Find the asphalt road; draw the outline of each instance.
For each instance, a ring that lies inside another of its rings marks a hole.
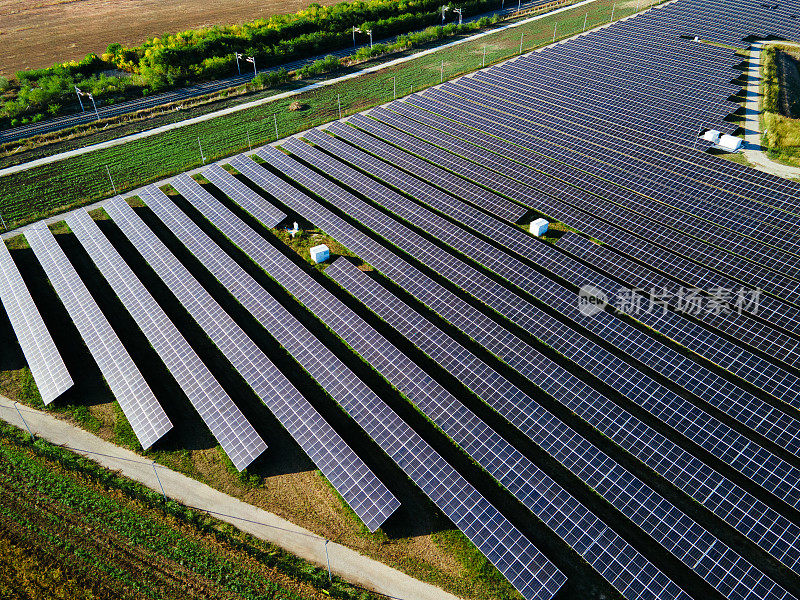
[[[240,85],[249,82],[254,75],[246,71],[242,74],[223,79],[205,82],[174,90],[106,106],[99,106],[96,115],[89,101],[84,100],[84,105],[87,110],[83,112],[65,115],[42,121],[0,131],[0,143],[24,139],[36,135],[49,133],[92,122],[99,118],[104,119],[208,94]],[[291,71],[330,55],[345,57],[354,53],[357,49],[369,45],[365,44],[353,48],[349,47],[257,71],[261,73],[273,72],[282,68]],[[495,14],[508,15],[520,9],[512,3],[512,7],[464,18],[465,22],[475,21],[485,16],[491,16]],[[530,0],[521,4],[521,9],[527,9],[552,2],[555,0]],[[375,43],[391,43],[395,41],[395,37],[375,41]],[[249,67],[250,63],[242,62],[242,69]]]

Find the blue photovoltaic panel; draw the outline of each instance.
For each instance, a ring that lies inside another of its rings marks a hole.
[[[233,463],[241,471],[265,449],[264,443],[241,412],[155,300],[103,234],[97,225],[85,211],[77,211],[67,216],[66,221],[71,229],[138,325]]]
[[[794,505],[800,504],[800,472],[787,462],[751,441],[737,431],[702,410],[605,349],[482,273],[393,219],[350,194],[341,194],[332,201],[344,212],[404,250],[484,303],[534,335],[609,384],[672,427],[727,462],[764,487]],[[283,146],[336,179],[354,187],[367,196],[385,205],[403,198],[307,144],[291,138]],[[527,287],[528,281],[543,277],[507,255],[501,256],[483,244],[473,236],[460,235],[459,248],[464,253],[500,272],[506,279]],[[623,350],[627,348],[620,321],[609,322],[613,315],[603,311],[590,317],[579,312],[575,293],[561,288],[555,293],[547,292],[546,301],[586,327],[602,326],[605,334],[624,338],[619,344]],[[438,220],[427,211],[423,228],[434,235],[445,236],[435,226]],[[306,136],[330,148],[329,136],[307,132]],[[523,282],[511,266],[514,262],[526,276]],[[414,214],[404,210],[402,216],[418,222]],[[264,158],[271,152],[265,148],[258,152]],[[393,210],[399,210],[397,202],[392,204]],[[537,292],[543,294],[541,285]]]
[[[104,204],[105,210],[192,316],[196,319],[205,332],[249,381],[249,373],[257,373],[264,368],[263,354],[259,356],[253,343],[219,305],[142,221],[122,197],[117,197]],[[241,471],[266,450],[266,443],[239,411],[228,404],[229,410],[221,415],[230,429],[227,433],[237,439],[238,443],[228,445],[227,451],[234,465]]]
[[[172,425],[136,366],[97,304],[49,230],[44,225],[25,229],[25,236],[88,348],[143,448],[147,449],[171,429]]]
[[[371,531],[375,531],[399,507],[399,502],[314,408],[273,364],[266,360],[257,365],[261,376],[266,377],[261,398],[272,412]],[[265,322],[273,320],[270,312],[275,302],[260,285],[226,254],[158,188],[151,186],[140,191],[140,196],[173,233],[243,305]],[[255,380],[259,374],[252,374]]]
[[[252,259],[344,340],[392,384],[413,402],[449,436],[474,458],[476,462],[565,539],[575,549],[584,549],[588,560],[613,584],[618,586],[629,599],[651,597],[689,599],[683,592],[624,540],[604,524],[442,387],[404,354],[338,299],[274,247],[265,243],[259,235],[216,200],[198,192],[191,195],[197,208]],[[263,201],[242,199],[241,207],[255,216]],[[595,543],[598,537],[603,539],[602,545]]]
[[[310,132],[309,139],[318,142],[335,155],[374,175],[465,225],[493,239],[513,254],[505,255],[453,224],[402,198],[391,196],[385,205],[443,240],[457,240],[459,250],[466,248],[475,249],[473,257],[570,317],[581,321],[609,341],[626,346],[626,352],[775,442],[793,452],[798,452],[798,442],[792,442],[800,430],[791,418],[671,349],[626,325],[614,323],[614,317],[604,313],[586,320],[575,308],[574,294],[517,261],[517,254],[577,286],[590,285],[603,291],[612,302],[625,291],[619,285],[546,244],[539,243],[520,230],[478,210],[362,152],[316,132]],[[675,314],[662,309],[638,311],[634,316],[650,327],[788,404],[800,407],[800,380],[778,367]],[[335,123],[326,129],[396,164],[403,161],[401,151],[342,124]],[[603,320],[620,328],[618,334],[601,327]],[[443,181],[440,187],[449,187],[449,182]]]
[[[44,404],[49,404],[71,387],[73,381],[54,342],[6,245],[0,239],[0,300],[5,309],[29,367]]]
[[[241,301],[266,328],[331,395],[485,555],[527,599],[551,598],[565,582],[565,576],[483,497],[345,365],[282,306],[272,298],[266,315],[264,306],[256,306],[251,302]],[[177,190],[229,237],[241,230],[241,220],[228,221],[233,215],[188,176],[182,176],[172,183]],[[232,164],[239,170],[248,168],[253,161],[236,160]],[[259,247],[256,241],[247,248],[252,251]],[[226,275],[212,271],[222,282]],[[237,280],[246,276],[240,268]],[[206,249],[212,243],[209,239],[201,248]]]
[[[237,168],[254,182],[280,198],[284,203],[318,225],[384,273],[403,273],[401,287],[418,289],[419,297],[441,299],[445,293],[430,281],[420,287],[407,277],[416,272],[408,265],[395,267],[393,261],[387,264],[386,251],[374,249],[375,243],[357,232],[294,188],[269,175],[265,170],[249,160],[239,158]],[[736,596],[758,598],[765,594],[786,597],[786,591],[700,529],[692,537],[697,541],[688,547],[667,536],[663,542],[710,583],[724,590],[732,586],[738,590]],[[344,199],[354,199],[351,195],[275,149],[265,148],[258,153],[263,159],[331,202],[341,206]],[[590,408],[590,414],[603,415],[619,412],[623,417],[620,421],[623,426],[631,424],[633,417],[625,414],[607,400],[601,400],[609,406],[600,411]],[[456,298],[442,301],[451,306],[458,304],[460,313],[477,322],[481,316]],[[539,365],[529,374],[535,382],[553,371],[551,366]],[[582,392],[570,399],[586,402],[597,396],[596,392]],[[668,454],[670,468],[674,469],[680,456],[675,450]],[[704,546],[702,553],[711,563],[700,564],[695,555],[696,549]],[[674,518],[679,514],[674,507],[664,513],[665,517]],[[715,489],[705,489],[703,493],[711,496],[718,488],[727,489],[718,482]],[[655,458],[649,448],[643,450],[642,457]],[[515,341],[509,342],[516,349],[523,343],[512,336]],[[645,527],[649,532],[655,526],[648,523]],[[665,456],[657,453],[655,457],[659,461]],[[573,383],[566,387],[570,390],[577,388]],[[753,576],[760,582],[754,586],[752,582]],[[664,440],[663,449],[667,451],[668,443]],[[739,566],[730,568],[730,560]],[[750,573],[745,578],[740,577],[743,572]],[[634,503],[630,509],[635,510],[638,505]],[[728,557],[723,560],[720,551]],[[529,350],[526,354],[537,354]],[[605,418],[600,422],[608,423]],[[588,390],[587,386],[578,384]]]

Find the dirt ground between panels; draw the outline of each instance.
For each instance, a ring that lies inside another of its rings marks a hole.
[[[80,59],[92,52],[101,54],[112,41],[131,46],[152,37],[207,25],[240,23],[280,13],[294,12],[308,5],[310,0],[231,0],[212,2],[201,0],[180,0],[176,2],[166,2],[159,0],[127,0],[123,2],[108,0],[0,0],[0,74],[9,76],[20,70],[46,67],[58,62]],[[319,4],[330,4],[331,0],[320,0]]]

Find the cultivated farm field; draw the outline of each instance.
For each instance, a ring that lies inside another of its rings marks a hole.
[[[81,59],[88,53],[101,54],[112,41],[130,46],[150,37],[207,25],[236,23],[248,21],[278,13],[294,12],[308,5],[310,0],[227,0],[223,2],[208,2],[201,0],[182,0],[175,2],[164,2],[160,0],[127,0],[123,3],[106,0],[0,0],[0,74],[9,76],[20,70],[46,67],[58,62]],[[331,0],[321,0],[319,4],[331,4]]]

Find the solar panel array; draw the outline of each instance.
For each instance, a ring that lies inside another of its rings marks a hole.
[[[793,599],[800,556],[800,371],[800,232],[800,184],[713,157],[699,134],[708,128],[734,134],[743,74],[734,48],[770,36],[800,39],[800,6],[745,0],[676,0],[636,16],[354,117],[256,152],[267,168],[242,155],[229,161],[237,176],[215,164],[202,171],[207,181],[269,229],[296,214],[324,231],[393,282],[386,287],[341,257],[324,271],[341,289],[335,293],[237,216],[187,174],[170,181],[187,202],[288,293],[279,302],[159,189],[150,186],[139,195],[179,241],[528,599],[552,599],[567,581],[562,571],[503,514],[507,507],[484,496],[283,305],[295,301],[305,306],[475,462],[628,599],[696,598],[711,591],[736,600]],[[397,500],[261,349],[121,198],[106,209],[139,253],[372,531],[400,506]],[[267,446],[87,214],[81,210],[66,220],[238,467],[245,468]],[[172,427],[110,325],[49,232],[30,231],[31,245],[146,448]],[[0,249],[0,295],[44,396],[55,398],[70,376],[62,369],[47,373],[48,357],[59,356],[6,248]],[[533,214],[558,220],[578,231],[560,234],[557,244],[533,238],[516,226]],[[589,315],[580,308],[577,292],[588,284],[605,294],[610,303]],[[517,430],[552,458],[545,467],[517,447]],[[402,350],[395,333],[438,364],[434,369]],[[687,290],[715,309],[690,312],[681,299]],[[384,323],[376,329],[347,303],[359,302]],[[479,409],[450,386],[461,385],[487,406]],[[644,312],[626,301],[651,303]],[[757,299],[745,305],[734,292]],[[484,350],[461,344],[468,337]]]
[[[267,358],[254,351],[254,344],[160,241],[122,198],[118,197],[103,205],[106,211],[187,310],[201,325],[204,331],[237,367],[241,373],[256,372],[257,367],[249,357]],[[217,405],[218,413],[206,410],[207,418],[221,422],[221,426],[215,425],[214,433],[225,440],[223,447],[236,468],[241,471],[262,454],[268,446],[232,401],[228,400]]]
[[[311,132],[308,138],[340,158],[371,172],[386,182],[479,232],[493,237],[507,249],[554,273],[579,287],[589,283],[605,292],[610,299],[621,295],[623,289],[601,274],[572,260],[545,244],[531,244],[530,238],[517,228],[476,210],[393,167],[326,136]],[[783,446],[797,451],[795,440],[800,429],[791,417],[777,411],[716,375],[648,337],[614,321],[613,317],[602,314],[588,320],[589,327],[608,341],[625,344],[625,351],[707,401],[717,404],[732,416]],[[674,314],[651,311],[638,317],[645,324],[791,405],[800,406],[800,380],[789,373]],[[478,256],[474,258],[543,300],[575,320],[584,321],[574,302],[574,293],[543,277],[511,256],[498,252],[457,226],[431,215],[424,209],[400,197],[392,197],[383,205],[442,239],[457,241],[462,252],[465,247],[475,248],[486,256],[498,258],[491,264]],[[404,160],[403,153],[340,124],[334,124],[327,130],[396,163]],[[604,334],[599,326],[604,317],[610,326],[620,327],[618,334]],[[568,301],[560,304],[552,299],[566,296]]]
[[[286,218],[285,214],[273,205],[257,195],[254,191],[219,165],[215,164],[203,169],[203,176],[229,197],[239,204],[248,203],[252,208],[254,216],[267,227],[273,228]]]
[[[147,449],[173,428],[172,424],[117,335],[48,228],[39,226],[25,229],[25,237],[31,247],[93,357],[143,448]]]
[[[328,199],[342,211],[351,216],[481,301],[560,352],[696,443],[792,505],[800,505],[800,470],[748,439],[739,432],[700,409],[572,328],[566,326],[524,298],[506,289],[500,284],[401,224],[349,194],[339,194],[336,198]],[[322,170],[373,198],[381,195],[381,201],[386,201],[387,195],[380,184],[363,180],[359,175],[307,145],[294,139],[286,142],[285,147]],[[578,310],[575,293],[563,291],[560,297],[547,296],[547,304]],[[459,248],[469,256],[473,249],[462,237]],[[277,150],[261,149],[258,154],[265,159],[276,155]]]
[[[105,236],[92,218],[84,211],[77,211],[66,216],[66,222],[133,318],[223,449],[237,468],[241,471],[254,460],[264,448],[264,443],[230,397],[149,292]]]
[[[248,381],[257,382],[259,377],[267,378],[263,385],[254,388],[276,417],[371,531],[375,530],[399,507],[399,502],[318,412],[271,362],[262,360],[260,352],[250,347],[249,359],[257,363],[257,372],[253,373]],[[263,323],[272,323],[275,302],[260,285],[226,254],[158,189],[150,187],[142,191],[142,198],[172,232],[234,296]],[[182,179],[174,183],[182,189],[186,195],[191,195],[192,186]],[[235,330],[229,329],[228,334],[235,335]]]
[[[49,404],[74,385],[73,381],[20,273],[5,243],[0,240],[0,300],[6,311],[41,397],[44,404]]]
[[[258,264],[345,341],[468,453],[490,474],[580,553],[628,598],[653,597],[685,597],[684,593],[644,557],[539,469],[388,340],[376,331],[342,302],[272,246],[265,244],[258,234],[216,202],[206,197],[207,216]],[[263,201],[242,201],[241,206],[255,216],[263,205]],[[237,159],[234,163],[244,170],[253,167],[249,162]],[[286,185],[272,177],[273,185]]]
[[[551,598],[565,581],[564,575],[538,550],[489,502],[436,452],[338,358],[280,304],[273,300],[269,319],[261,318],[262,324],[420,487],[487,557],[526,598]],[[292,281],[292,276],[298,277],[301,283],[290,286],[295,293],[300,293],[309,280],[274,249],[270,251],[254,232],[188,177],[182,177],[173,184],[204,216],[276,278],[285,283]],[[257,318],[262,311],[250,309]]]
[[[387,259],[387,252],[374,242],[370,241],[315,202],[290,189],[281,193],[255,164],[247,159],[238,158],[233,161],[234,166],[249,178],[275,195],[289,207],[312,221],[389,277],[393,277],[399,267],[404,276],[397,283],[420,298],[442,298],[442,291],[430,281],[423,283],[409,281],[408,274],[414,270],[409,266],[397,267],[397,259]],[[660,541],[712,585],[718,586],[721,591],[735,595],[749,595],[753,589],[752,579],[754,575],[760,582],[758,594],[772,594],[783,597],[787,592],[738,556],[732,559],[728,549],[723,564],[733,560],[734,569],[709,567],[691,558],[697,547],[693,542],[686,546],[686,540],[694,538],[701,547],[704,540],[717,550],[710,553],[715,556],[721,549],[709,534],[698,528],[691,533],[693,525],[686,522],[680,525],[679,511],[673,507],[668,510],[663,509],[645,513],[653,518],[678,519],[674,524],[664,527],[663,531],[675,531],[675,528],[690,527],[680,539],[685,541],[677,545],[667,535]],[[368,211],[362,210],[358,200],[348,192],[318,175],[275,149],[267,147],[259,151],[258,155],[277,169],[338,207],[341,211],[377,231],[373,222],[365,216]],[[464,314],[471,312],[454,298],[449,298],[446,305],[460,304],[459,311]],[[542,374],[552,371],[538,366],[534,380],[538,385]],[[303,145],[287,142],[285,147],[299,153]],[[784,532],[772,532],[770,538],[781,538]],[[341,176],[336,171],[325,169],[333,176]],[[745,578],[739,579],[736,574],[749,573]],[[592,395],[580,394],[584,402]],[[639,498],[629,506],[639,507]],[[647,524],[647,531],[653,531],[653,525]],[[701,551],[700,555],[709,556],[706,552]],[[603,478],[604,485],[610,484]],[[633,519],[636,515],[627,515]]]

